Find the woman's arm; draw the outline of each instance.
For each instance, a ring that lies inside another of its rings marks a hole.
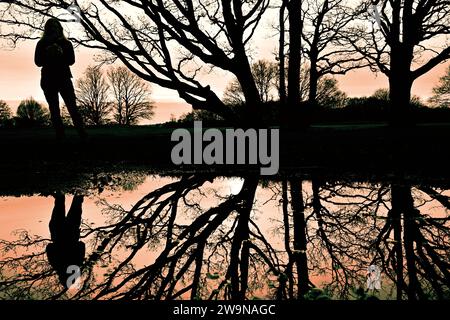
[[[67,50],[65,53],[66,63],[71,66],[72,65],[75,63],[75,56],[74,49],[72,44],[68,39],[67,42]]]
[[[42,49],[42,45],[41,41],[39,41],[36,46],[34,59],[35,63],[38,67],[42,67],[44,63],[43,58]]]

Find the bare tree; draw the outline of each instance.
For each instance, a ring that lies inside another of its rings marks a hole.
[[[301,60],[301,37],[298,35],[301,35],[303,27],[303,23],[301,11],[301,0],[287,0],[286,6],[288,11],[289,31],[289,52],[288,75],[288,91],[287,102],[291,109],[292,108],[298,105],[300,101],[300,82]]]
[[[109,62],[118,59],[129,69],[143,79],[178,92],[179,96],[192,105],[194,109],[206,109],[217,113],[227,118],[234,118],[233,112],[227,107],[211,89],[209,85],[202,85],[198,77],[199,71],[215,67],[228,71],[234,75],[242,86],[250,115],[260,102],[257,88],[253,78],[247,53],[250,42],[269,4],[269,0],[235,1],[186,1],[172,0],[136,1],[132,0],[120,1],[102,0],[82,3],[80,17],[84,35],[73,40],[87,47],[100,49],[111,54],[106,58]],[[40,1],[20,0],[6,6],[1,13],[0,22],[5,22],[15,26],[17,33],[7,29],[2,34],[12,40],[19,38],[36,38],[36,33],[20,31],[20,27],[40,29],[42,25],[42,17],[56,16],[58,8],[67,8],[70,1]]]
[[[0,125],[6,121],[7,121],[12,118],[12,113],[11,109],[5,101],[1,100],[0,101]]]
[[[277,59],[279,63],[278,70],[279,68],[279,76],[278,80],[279,86],[279,96],[281,104],[284,105],[286,102],[287,97],[286,76],[286,55],[285,51],[286,43],[286,12],[287,0],[282,0],[280,5],[279,12],[278,28],[279,36],[278,55]]]
[[[337,80],[335,78],[327,77],[322,77],[319,81],[317,87],[317,91],[316,100],[318,105],[323,107],[330,108],[339,108],[344,107],[347,99],[347,95],[339,89]]]
[[[438,107],[446,107],[446,108],[450,107],[450,65],[446,70],[446,74],[442,76],[439,81],[439,84],[433,88],[433,95],[429,100],[429,101],[433,106]]]
[[[279,90],[280,85],[279,80],[279,72],[277,64],[264,60],[260,60],[252,65],[252,69],[256,83],[257,83],[261,98],[263,102],[267,102],[273,100],[275,92]],[[321,106],[332,108],[338,108],[344,105],[347,97],[346,94],[339,89],[337,80],[329,76],[321,76],[315,85],[315,103]],[[229,105],[243,105],[245,100],[242,90],[238,81],[234,80],[228,84],[223,97],[224,102]],[[310,87],[310,76],[309,67],[303,66],[301,71],[300,84],[300,101],[307,101],[309,97]]]
[[[371,12],[375,12],[371,31],[367,23],[370,13],[368,12],[361,17],[366,26],[356,26],[350,38],[356,50],[363,55],[373,68],[379,70],[389,78],[389,89],[393,123],[403,123],[410,105],[411,89],[415,80],[428,72],[439,64],[450,58],[450,48],[448,44],[450,32],[450,7],[447,0],[416,1],[410,0],[380,0],[374,8],[371,1],[363,1],[361,8]]]
[[[111,104],[108,96],[109,86],[105,80],[100,67],[89,66],[86,70],[83,77],[77,81],[77,95],[78,103],[81,109],[81,112],[87,124],[94,125],[103,125],[109,122],[109,114],[111,110]]]
[[[267,60],[259,60],[251,65],[253,78],[254,78],[258,91],[259,97],[262,102],[267,102],[274,99],[274,94],[278,72],[277,64]],[[243,104],[245,101],[245,96],[242,88],[237,79],[236,79],[229,83],[224,93],[224,103],[232,105]]]
[[[223,95],[223,100],[225,104],[230,105],[236,106],[237,105],[242,105],[244,102],[245,98],[243,97],[242,88],[238,81],[235,79],[228,83]]]
[[[126,67],[120,66],[108,70],[108,77],[115,100],[113,105],[115,122],[122,125],[132,125],[136,124],[141,120],[150,119],[154,116],[153,108],[154,108],[150,99],[150,86],[141,79],[126,68]]]
[[[357,55],[351,44],[346,41],[346,34],[349,26],[355,17],[355,11],[347,5],[348,0],[307,0],[303,7],[303,12],[304,24],[302,32],[302,37],[304,44],[302,48],[303,52],[309,63],[309,83],[308,102],[312,105],[318,104],[318,92],[319,80],[326,75],[342,75],[353,69],[359,68],[364,66],[361,55]]]
[[[252,73],[256,83],[260,97],[261,101],[268,102],[274,98],[272,93],[278,71],[277,64],[266,60],[259,60],[252,64]]]
[[[346,102],[347,98],[346,93],[340,90],[338,85],[338,81],[330,76],[323,76],[318,79],[314,89],[315,93],[315,100],[314,104],[320,106],[328,108],[339,108],[344,106]],[[309,101],[310,93],[310,76],[309,67],[305,66],[302,69],[300,87],[301,101]]]
[[[31,97],[27,99],[22,101],[21,101],[16,113],[16,121],[25,125],[34,125],[43,126],[48,124],[49,118],[49,111],[33,98]]]

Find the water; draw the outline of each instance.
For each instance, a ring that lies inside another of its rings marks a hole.
[[[87,175],[57,186],[58,190],[52,190],[47,181],[21,192],[2,190],[3,196],[0,200],[0,297],[22,299],[115,299],[119,298],[138,299],[294,299],[301,295],[309,299],[366,299],[374,296],[380,299],[448,299],[450,278],[449,200],[450,190],[443,182],[426,184],[404,179],[373,178],[369,180],[353,178],[300,177],[293,174],[276,180],[261,180],[255,177],[219,177],[207,175],[170,176],[131,170],[113,174]],[[380,269],[380,290],[367,290],[367,276],[370,265]],[[80,266],[81,278],[68,290],[64,289],[73,272],[67,273],[68,265]],[[82,218],[81,225],[77,225],[77,216]]]

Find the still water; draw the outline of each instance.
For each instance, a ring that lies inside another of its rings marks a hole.
[[[21,195],[5,192],[0,199],[0,299],[11,299],[295,299],[299,297],[311,299],[450,299],[450,273],[450,188],[443,183],[424,184],[402,179],[301,178],[293,175],[285,179],[265,180],[254,177],[222,177],[195,174],[175,177],[130,171],[112,175],[108,174],[86,175],[74,184],[58,186],[58,190],[37,187]]]

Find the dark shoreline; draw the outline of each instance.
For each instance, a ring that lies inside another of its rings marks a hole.
[[[83,145],[72,130],[68,130],[68,139],[63,143],[57,143],[54,139],[52,129],[0,130],[0,147],[2,151],[0,161],[0,194],[8,194],[12,189],[16,193],[50,188],[62,183],[69,186],[76,186],[80,180],[100,174],[115,175],[125,172],[136,172],[176,177],[187,174],[203,174],[213,176],[238,176],[259,175],[258,166],[201,165],[193,166],[176,166],[171,163],[170,156],[171,149],[174,144],[169,140],[172,129],[151,126],[147,127],[132,127],[119,130],[115,128],[97,128],[88,130],[92,139]],[[407,128],[391,128],[383,124],[368,125],[317,126],[302,130],[282,131],[280,145],[280,167],[279,174],[275,176],[261,176],[261,180],[272,180],[291,179],[296,177],[307,180],[313,179],[368,181],[407,181],[414,184],[422,184],[431,183],[444,186],[450,184],[450,153],[448,149],[450,138],[450,124],[425,124]]]

